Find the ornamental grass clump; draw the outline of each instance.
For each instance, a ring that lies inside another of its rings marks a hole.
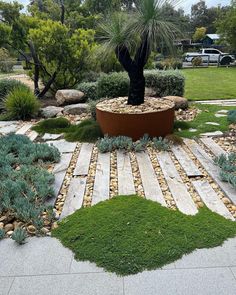
[[[220,172],[220,176],[222,180],[229,183],[232,187],[236,189],[236,153],[231,153],[227,155],[223,154],[219,155],[221,156],[216,157],[214,161],[216,165],[217,165],[221,168]]]
[[[234,124],[236,124],[236,110],[230,110],[228,113],[227,117],[229,122],[229,123]]]
[[[10,119],[23,120],[29,119],[32,118],[38,114],[39,109],[40,105],[38,100],[35,95],[31,92],[31,90],[21,86],[19,86],[7,95],[4,101],[4,108],[7,114]]]
[[[26,223],[31,223],[36,224],[38,229],[43,227],[42,213],[46,211],[50,211],[51,209],[46,203],[48,199],[54,196],[53,184],[54,182],[54,177],[47,169],[48,165],[54,163],[59,162],[60,158],[60,153],[55,147],[51,147],[46,144],[37,144],[32,142],[25,136],[12,134],[1,138],[0,139],[0,215],[9,212],[16,219]]]
[[[12,239],[20,245],[24,244],[27,237],[27,233],[25,229],[21,228],[16,228],[13,233],[11,237]]]

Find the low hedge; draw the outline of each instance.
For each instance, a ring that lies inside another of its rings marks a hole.
[[[156,92],[156,97],[161,97],[169,95],[183,96],[184,92],[185,80],[184,76],[177,70],[157,71],[159,70],[145,70],[144,72],[146,83],[146,87],[153,88]],[[128,75],[126,72],[118,72],[120,73],[115,73],[103,75],[98,79],[97,90],[98,98],[109,97],[107,98],[120,97],[127,96],[129,91],[129,83],[130,83]]]
[[[82,82],[84,83],[80,83],[77,87],[77,89],[81,91],[85,94],[84,98],[87,100],[96,100],[98,99],[97,86],[97,82]]]
[[[183,96],[184,93],[185,79],[184,77],[179,71],[175,70],[160,71],[154,70],[147,70],[146,72],[145,70],[145,75],[146,87],[148,87],[153,88],[156,92],[156,96],[161,97],[167,96],[168,95],[179,96]]]

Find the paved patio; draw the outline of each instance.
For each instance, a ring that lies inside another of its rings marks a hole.
[[[67,295],[161,295],[215,295],[219,294],[236,295],[236,239],[231,239],[225,242],[223,246],[211,249],[198,250],[163,268],[153,271],[148,271],[135,275],[123,277],[119,277],[114,274],[108,273],[92,264],[88,262],[78,262],[74,260],[72,252],[61,245],[59,241],[53,238],[48,237],[46,238],[31,238],[25,245],[19,246],[11,240],[7,239],[0,242],[0,295],[56,295],[60,294]]]

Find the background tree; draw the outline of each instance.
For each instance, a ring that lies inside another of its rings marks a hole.
[[[104,50],[108,52],[114,50],[118,59],[124,68],[128,73],[130,79],[130,83],[128,99],[128,104],[137,105],[144,103],[145,81],[143,70],[153,48],[156,49],[159,42],[164,41],[167,45],[172,46],[177,30],[175,24],[163,19],[161,9],[164,1],[152,0],[140,0],[136,5],[136,11],[131,14],[117,13],[110,17],[100,26],[101,30],[100,40],[102,41]]]
[[[220,34],[222,42],[227,44],[230,46],[231,50],[236,51],[236,1],[232,1],[230,8],[226,10],[222,11],[216,23],[217,28],[217,32]]]
[[[204,27],[199,27],[201,28],[196,28],[195,32],[192,38],[194,42],[201,41],[206,35],[206,28]]]

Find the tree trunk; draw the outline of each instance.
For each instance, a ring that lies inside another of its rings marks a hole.
[[[145,87],[145,79],[143,73],[143,69],[138,69],[135,67],[137,69],[132,69],[134,70],[128,72],[128,73],[130,80],[130,84],[128,100],[128,104],[133,105],[139,105],[143,103],[144,103]]]

